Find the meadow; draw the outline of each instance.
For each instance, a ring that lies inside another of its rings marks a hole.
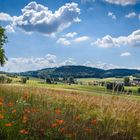
[[[81,140],[140,140],[140,105],[139,96],[131,95],[123,95],[115,93],[108,92],[104,87],[98,87],[83,85],[77,85],[55,84],[41,84],[39,79],[31,79],[25,84],[20,84],[15,81],[11,84],[1,84],[0,87],[0,139],[3,140]]]

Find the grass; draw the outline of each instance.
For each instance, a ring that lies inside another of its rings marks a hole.
[[[93,91],[94,94],[84,94],[83,92],[79,92],[83,89],[80,87],[79,91],[65,90],[61,90],[43,87],[39,86],[37,87],[33,86],[5,85],[0,85],[0,138],[6,140],[70,140],[122,140],[140,140],[140,101],[136,99],[129,96],[125,96],[125,98],[121,98],[121,96],[117,96],[113,95],[103,96],[106,94],[100,94],[100,96]]]
[[[102,82],[114,82],[118,81],[119,82],[123,82],[124,79],[122,78],[115,78],[111,77],[113,78],[102,78],[104,79],[96,78],[83,78],[77,79],[79,83],[80,82],[84,82],[82,83],[87,84],[89,82],[97,81]]]

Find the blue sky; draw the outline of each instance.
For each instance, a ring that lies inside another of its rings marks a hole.
[[[34,70],[48,67],[52,67],[64,65],[83,65],[107,69],[114,68],[140,68],[140,64],[138,61],[140,58],[139,51],[140,53],[140,5],[139,0],[69,0],[37,0],[33,1],[29,0],[4,0],[0,2],[0,25],[6,28],[6,33],[9,41],[5,47],[7,57],[9,59],[5,66],[1,70],[16,72],[21,71]]]

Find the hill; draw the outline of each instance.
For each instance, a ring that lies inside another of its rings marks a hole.
[[[133,75],[140,75],[140,70],[132,69],[115,69],[105,70],[97,68],[95,68],[84,66],[60,66],[62,67],[48,68],[35,71],[30,71],[18,73],[22,76],[27,76],[38,77],[43,78],[48,76],[51,77],[55,78],[62,77],[69,77],[71,76],[77,78],[98,78],[115,77],[119,77]]]

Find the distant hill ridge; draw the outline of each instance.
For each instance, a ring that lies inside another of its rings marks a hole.
[[[115,77],[119,77],[133,75],[140,75],[140,70],[134,69],[111,69],[107,70],[96,68],[84,66],[60,66],[62,67],[47,68],[39,70],[34,71],[30,71],[18,73],[22,76],[23,76],[41,77],[42,78],[47,76],[52,77],[67,77],[71,76],[77,78],[98,78]]]

